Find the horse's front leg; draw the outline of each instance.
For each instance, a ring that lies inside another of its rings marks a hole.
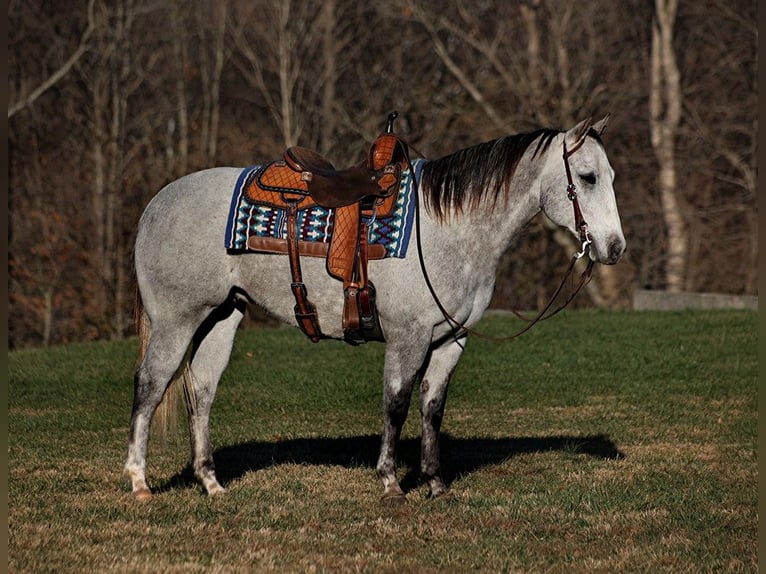
[[[464,348],[466,337],[456,340],[451,340],[440,347],[433,349],[427,360],[425,372],[421,383],[420,394],[420,407],[422,426],[421,465],[421,472],[429,487],[429,496],[437,497],[447,493],[448,489],[441,476],[439,438],[447,396],[447,392],[450,379]]]
[[[384,370],[384,420],[381,449],[376,469],[384,487],[383,500],[394,503],[404,502],[405,497],[396,476],[396,455],[398,442],[407,417],[413,387],[428,350],[428,340],[423,340],[420,345],[411,341],[400,344],[389,339],[387,343]]]

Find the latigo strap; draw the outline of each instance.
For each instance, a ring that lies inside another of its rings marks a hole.
[[[288,255],[292,278],[291,288],[296,302],[294,312],[298,325],[305,335],[309,337],[313,342],[317,342],[324,337],[320,328],[315,305],[308,299],[306,287],[302,279],[298,241],[297,201],[290,201],[287,208],[288,222],[287,226],[288,242]]]

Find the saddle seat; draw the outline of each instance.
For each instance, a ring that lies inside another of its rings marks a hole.
[[[259,240],[258,250],[273,253],[288,253],[293,279],[291,286],[296,300],[295,315],[299,326],[314,343],[323,338],[314,305],[308,300],[300,269],[301,242],[297,238],[297,210],[317,206],[335,210],[335,226],[328,250],[304,249],[304,255],[325,257],[328,274],[343,282],[344,296],[343,328],[346,340],[352,343],[383,339],[377,317],[374,286],[367,278],[367,260],[376,257],[368,244],[369,225],[362,220],[363,215],[370,217],[390,215],[394,208],[403,170],[408,160],[407,145],[393,133],[393,122],[397,115],[394,111],[389,116],[386,131],[378,136],[371,146],[366,159],[346,169],[337,170],[329,160],[309,148],[293,146],[286,149],[281,160],[273,161],[262,168],[247,187],[246,194],[253,203],[286,210],[288,217],[288,239]],[[251,248],[257,247],[249,241]]]
[[[355,203],[368,196],[378,197],[391,192],[388,188],[396,182],[392,179],[384,182],[389,187],[383,187],[379,184],[380,176],[375,172],[368,169],[365,161],[359,163],[346,169],[336,170],[330,161],[311,149],[298,146],[294,146],[287,149],[284,153],[285,166],[301,174],[301,179],[306,182],[309,194],[318,205],[329,208],[341,207]]]

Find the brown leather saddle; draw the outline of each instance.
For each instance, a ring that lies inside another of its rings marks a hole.
[[[296,146],[286,149],[281,160],[273,161],[262,168],[246,189],[247,198],[254,203],[285,210],[287,215],[287,239],[252,237],[247,242],[251,250],[272,253],[286,253],[289,257],[292,280],[291,287],[296,303],[294,311],[298,326],[314,343],[323,338],[315,306],[308,298],[300,267],[300,255],[325,257],[327,270],[331,276],[343,282],[344,307],[342,324],[345,340],[354,344],[373,340],[384,341],[375,305],[375,287],[366,275],[368,259],[379,259],[385,257],[385,247],[368,244],[369,230],[365,218],[390,216],[395,207],[402,172],[408,161],[408,145],[393,132],[393,123],[398,114],[394,111],[388,115],[386,130],[376,138],[364,160],[346,169],[338,170],[324,157],[310,149]],[[334,229],[329,244],[299,241],[298,210],[318,206],[334,210]]]

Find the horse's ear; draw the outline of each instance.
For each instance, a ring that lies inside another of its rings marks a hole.
[[[591,126],[593,130],[594,130],[601,136],[605,132],[609,118],[610,118],[610,114],[607,113],[602,119]]]
[[[573,149],[578,146],[582,139],[585,138],[591,126],[591,118],[582,121],[566,132],[565,138],[566,144],[568,149]]]

